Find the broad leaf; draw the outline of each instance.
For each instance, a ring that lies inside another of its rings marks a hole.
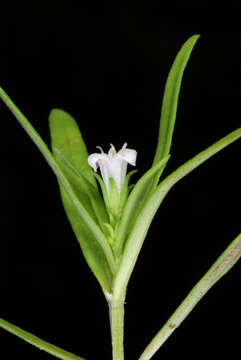
[[[161,203],[168,192],[172,187],[176,183],[182,178],[211,157],[212,156],[233,142],[241,137],[241,128],[239,128],[215,143],[185,163],[172,173],[160,183],[142,210],[127,240],[118,272],[115,278],[114,291],[117,297],[125,289],[127,285],[143,243],[144,240],[151,223]]]
[[[103,231],[103,223],[107,221],[108,217],[103,200],[99,193],[95,178],[92,170],[87,161],[88,155],[86,147],[77,124],[73,117],[63,110],[57,109],[53,109],[50,113],[49,120],[51,139],[51,145],[54,156],[59,165],[64,172],[71,184],[75,183],[76,194],[85,207],[95,220],[96,220]]]
[[[160,123],[158,141],[156,151],[153,162],[153,165],[169,154],[172,140],[173,133],[176,117],[178,101],[181,83],[184,71],[194,46],[200,35],[194,35],[187,40],[181,48],[176,57],[169,73],[166,84],[163,99],[161,111]],[[157,182],[164,168],[164,166],[159,173],[156,178],[156,182]]]
[[[98,280],[104,292],[111,292],[113,274],[115,267],[114,259],[112,257],[111,264],[111,268],[102,249],[95,236],[90,232],[88,227],[85,222],[79,215],[79,213],[66,193],[62,185],[59,182],[62,202],[67,215],[69,221],[77,239],[79,243],[84,256],[89,266]],[[106,238],[105,240],[106,243],[109,249],[109,246]]]
[[[47,342],[32,334],[5,320],[0,318],[0,327],[4,329],[14,335],[18,337],[36,347],[54,356],[59,359],[66,360],[84,360],[83,358],[71,353],[56,346]]]
[[[108,285],[108,291],[110,291],[112,284],[112,275],[109,269],[108,263],[102,249],[94,237],[88,230],[85,223],[79,215],[79,214],[72,202],[67,195],[59,180],[61,199],[69,221],[83,252],[85,258],[88,264],[93,271],[103,288],[107,288],[103,282],[102,277],[104,276]],[[92,205],[95,205],[99,198],[102,202],[99,207],[103,206],[103,201],[100,197],[98,191],[95,187],[79,174],[75,173],[73,169],[69,167],[63,159],[56,152],[55,156],[59,163],[63,172],[70,182],[72,188],[77,196],[85,206],[85,208],[95,221],[100,221],[100,226],[107,235],[107,230],[103,223],[107,222],[106,217],[97,218]],[[93,197],[95,199],[93,204],[92,201]]]
[[[79,173],[83,176],[93,185],[97,188],[95,178],[91,168],[88,164],[87,157],[88,159],[88,153],[84,142],[78,126],[74,118],[69,114],[65,111],[60,109],[53,109],[50,113],[49,118],[49,122],[51,138],[51,142],[53,153],[57,150],[70,165]]]
[[[7,95],[1,87],[0,89],[0,96],[22,126],[39,149],[42,154],[57,177],[70,201],[77,211],[80,218],[79,221],[84,223],[86,227],[86,231],[91,239],[95,239],[98,244],[98,250],[96,253],[92,253],[91,244],[88,253],[86,250],[85,254],[91,254],[92,260],[94,257],[95,261],[88,260],[90,265],[91,263],[93,272],[99,281],[104,291],[110,291],[110,284],[109,280],[115,270],[115,262],[111,249],[99,227],[79,200],[63,172],[46,145],[27,119]],[[108,271],[106,266],[102,266],[102,260],[104,256],[108,264]],[[103,256],[99,256],[102,251]],[[98,266],[94,267],[96,263]]]

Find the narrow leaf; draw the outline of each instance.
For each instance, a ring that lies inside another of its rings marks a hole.
[[[124,252],[117,275],[115,277],[114,291],[118,296],[126,287],[140,251],[144,240],[151,223],[161,203],[168,192],[174,184],[216,153],[241,137],[241,128],[239,128],[215,143],[185,163],[172,173],[160,183],[142,210],[126,242]]]
[[[241,256],[241,233],[227,248],[221,255],[207,272],[189,293],[173,314],[161,329],[152,340],[146,348],[142,355],[140,356],[139,360],[149,360],[158,350],[175,330],[189,314],[197,304],[216,282],[224,276],[235,264],[239,260]]]
[[[34,346],[54,356],[59,359],[66,360],[84,360],[83,358],[64,350],[39,338],[36,336],[12,324],[7,321],[0,318],[0,327]]]
[[[157,146],[156,151],[153,162],[153,165],[169,154],[172,140],[173,133],[176,117],[178,101],[181,83],[184,71],[194,46],[200,35],[194,35],[187,40],[181,48],[176,57],[169,73],[166,84],[163,98],[160,121],[159,133]],[[164,170],[162,168],[161,172]],[[158,178],[160,175],[158,173]]]
[[[117,234],[116,247],[115,252],[117,257],[121,255],[125,241],[129,234],[137,218],[149,197],[151,193],[151,189],[149,185],[152,181],[154,176],[164,167],[168,160],[169,160],[170,156],[167,156],[163,159],[144,174],[138,181],[132,190],[130,194],[126,204],[124,208],[123,214],[118,230]]]
[[[69,182],[48,148],[39,135],[27,119],[22,113],[16,106],[2,88],[0,88],[0,96],[5,103],[28,134],[33,141],[37,146],[51,168],[57,177],[64,189],[67,195],[78,213],[81,219],[85,224],[88,231],[91,235],[98,243],[100,251],[103,252],[109,267],[108,272],[108,277],[106,277],[106,269],[103,270],[103,272],[99,272],[101,268],[102,268],[100,263],[98,269],[92,268],[93,272],[97,278],[97,279],[101,279],[101,285],[104,291],[110,291],[109,279],[112,275],[115,270],[115,263],[112,251],[103,234],[100,229],[91,217],[83,206],[78,199]],[[95,257],[96,263],[98,263],[99,253],[91,254]]]

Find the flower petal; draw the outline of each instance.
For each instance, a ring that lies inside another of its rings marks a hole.
[[[95,172],[97,171],[99,164],[100,166],[99,161],[105,159],[103,158],[107,158],[108,160],[108,156],[106,154],[102,153],[94,153],[88,156],[88,162],[91,167],[92,167]]]
[[[93,168],[95,173],[100,166],[100,171],[104,182],[108,192],[109,190],[109,177],[113,178],[116,184],[117,188],[120,194],[123,185],[127,170],[127,165],[128,163],[135,166],[137,154],[136,150],[126,148],[127,144],[126,142],[121,149],[117,154],[115,148],[112,144],[108,154],[104,153],[100,147],[101,153],[96,153],[92,154],[88,157],[88,161],[89,165]]]
[[[117,155],[128,163],[134,166],[136,165],[137,151],[133,149],[125,148],[124,150],[122,147],[122,149],[118,151]]]
[[[108,192],[109,190],[109,177],[111,177],[111,162],[109,158],[106,154],[102,154],[101,160],[100,158],[98,162],[100,169],[101,175],[107,189]]]
[[[127,163],[126,161],[123,161],[121,157],[120,157],[116,154],[111,158],[110,165],[110,169],[109,167],[110,173],[110,177],[112,177],[115,181],[117,188],[119,192],[120,193],[123,182],[122,178],[123,179],[124,179],[126,175]],[[123,163],[125,163],[124,166],[123,168]]]

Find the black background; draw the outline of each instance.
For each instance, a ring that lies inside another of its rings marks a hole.
[[[110,141],[118,148],[125,142],[138,151],[137,174],[134,181],[150,167],[154,153],[157,138],[161,101],[166,78],[176,53],[187,38],[196,33],[202,34],[193,52],[184,76],[170,160],[165,175],[206,147],[240,126],[241,76],[241,34],[238,25],[239,2],[228,2],[233,14],[218,15],[210,9],[208,3],[196,8],[188,6],[181,8],[174,2],[171,12],[166,11],[158,1],[108,4],[59,1],[55,2],[34,1],[11,4],[2,14],[0,52],[0,84],[28,118],[49,145],[48,114],[53,107],[60,107],[71,113],[77,120],[90,152],[94,152],[97,144],[108,150]],[[55,178],[42,156],[4,104],[0,104],[1,126],[1,235],[0,250],[1,258],[0,305],[2,317],[51,342],[88,359],[111,359],[111,353],[107,306],[99,286],[87,266],[63,211]],[[182,180],[168,195],[157,214],[146,239],[128,288],[126,308],[126,360],[136,359],[148,342],[221,252],[240,231],[240,164],[241,142],[237,141]],[[229,355],[230,359],[238,353],[241,325],[240,300],[240,286],[241,268],[239,264],[212,289],[153,359],[173,359],[177,354],[191,360],[194,354],[207,358]],[[46,360],[53,358],[1,330],[1,359],[13,359],[17,354],[25,359]]]

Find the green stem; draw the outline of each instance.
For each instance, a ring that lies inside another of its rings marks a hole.
[[[59,359],[66,360],[84,360],[83,358],[64,350],[59,347],[52,344],[32,334],[5,320],[1,318],[0,319],[0,328],[2,328],[9,332],[34,346],[35,346],[41,350],[45,351]]]
[[[123,298],[119,299],[115,299],[114,296],[110,296],[110,299],[108,300],[109,306],[110,328],[111,327],[112,349],[112,360],[124,360],[124,348],[123,344],[124,338],[124,300]]]
[[[179,306],[173,314],[156,335],[146,348],[138,360],[150,360],[152,357],[174,331],[182,322],[189,314],[196,305],[212,286],[226,274],[241,257],[241,234],[239,234],[219,257],[216,261],[207,272],[188,294],[187,296]]]

